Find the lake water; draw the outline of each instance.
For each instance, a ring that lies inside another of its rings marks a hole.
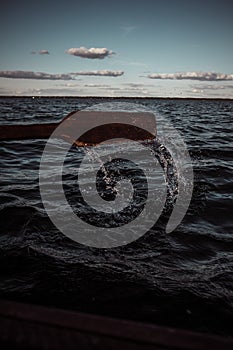
[[[43,206],[39,189],[39,166],[46,140],[1,141],[0,206],[1,231],[0,236],[0,297],[45,305],[51,305],[64,308],[184,328],[206,332],[227,335],[232,335],[233,313],[233,255],[232,192],[233,162],[232,151],[233,129],[233,102],[217,100],[118,99],[117,102],[126,105],[131,102],[140,109],[140,105],[162,116],[172,124],[175,129],[179,131],[186,143],[193,164],[194,178],[194,188],[190,206],[180,225],[170,234],[166,234],[163,218],[142,237],[130,244],[110,249],[99,249],[85,246],[71,240],[60,232],[51,222]],[[61,120],[72,110],[83,109],[101,102],[111,104],[115,100],[88,98],[1,98],[0,99],[0,124],[47,123]],[[68,168],[74,170],[64,175],[64,183],[71,201],[75,195],[73,185],[76,180],[75,168],[68,165],[80,160],[84,151],[72,147],[67,162]],[[175,184],[170,195],[175,196]]]

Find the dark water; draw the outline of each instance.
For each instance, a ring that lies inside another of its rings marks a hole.
[[[74,242],[67,238],[54,227],[44,210],[40,196],[38,177],[40,158],[45,144],[43,140],[1,142],[0,211],[1,228],[0,239],[0,297],[119,317],[225,335],[232,335],[233,313],[233,259],[232,184],[233,166],[232,151],[233,129],[233,101],[181,100],[132,100],[135,104],[141,104],[167,118],[181,133],[188,147],[194,166],[194,189],[191,204],[185,218],[172,234],[165,234],[164,226],[160,221],[145,235],[138,240],[128,245],[110,249],[102,249],[90,248]],[[0,98],[1,109],[0,124],[27,123],[59,121],[70,111],[87,107],[104,100],[73,98]],[[72,177],[66,176],[65,181],[68,187]],[[74,149],[73,156],[79,157],[79,151]]]

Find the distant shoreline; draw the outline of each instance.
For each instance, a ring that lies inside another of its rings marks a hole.
[[[196,97],[161,97],[131,96],[132,97],[124,96],[113,96],[115,97],[107,96],[45,96],[21,95],[22,96],[14,95],[0,95],[0,98],[36,98],[34,99],[41,98],[52,98],[50,99],[58,98],[75,99],[73,98],[92,99],[106,99],[110,100],[123,99],[129,99],[127,100],[137,99],[146,100],[144,99],[151,100],[200,100],[229,101],[233,101],[233,98],[226,98]]]

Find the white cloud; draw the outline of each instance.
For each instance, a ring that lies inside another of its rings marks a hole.
[[[79,84],[75,83],[71,83],[69,82],[67,83],[60,83],[54,84],[54,86],[63,87],[71,88],[72,87],[78,87],[80,86],[80,82]],[[79,80],[74,80],[77,81]]]
[[[99,70],[95,71],[83,71],[71,73],[69,74],[74,75],[78,75],[95,76],[103,76],[116,77],[121,76],[125,73],[122,71],[118,71],[102,70]]]
[[[46,80],[73,80],[74,78],[69,74],[51,74],[42,72],[24,71],[0,71],[0,77],[4,78],[23,79],[27,79]]]
[[[102,84],[85,84],[84,87],[97,88],[106,88],[110,87],[110,85]]]
[[[109,87],[102,86],[102,87],[100,86],[101,89],[108,91],[118,92],[121,93],[122,97],[125,94],[129,94],[140,95],[140,94],[144,95],[148,95],[149,93],[147,89],[138,87],[121,87],[107,86]]]
[[[192,93],[202,93],[205,92],[201,89],[194,89],[196,88],[192,89]]]
[[[127,25],[126,26],[122,26],[121,28],[124,32],[125,34],[129,34],[136,30],[137,28],[137,26]]]
[[[47,80],[77,80],[75,76],[98,76],[117,77],[122,75],[125,73],[122,71],[112,71],[108,70],[90,71],[83,71],[70,73],[62,74],[53,74],[41,72],[25,71],[15,70],[17,71],[0,71],[0,78],[22,79],[26,79]]]
[[[205,84],[199,85],[200,84],[193,86],[194,89],[198,89],[203,91],[204,90],[218,90],[233,89],[233,85],[231,84],[232,85],[227,84],[223,85],[214,84],[210,85],[209,84],[207,85],[203,85]]]
[[[81,94],[83,91],[84,90],[79,88],[75,89],[72,88],[68,89],[56,88],[50,87],[52,88],[34,88],[25,90],[20,93],[22,95],[27,95],[32,96],[30,95],[41,96],[73,96]]]
[[[38,54],[41,55],[46,55],[50,54],[48,50],[43,50],[45,49],[38,51],[39,52],[33,51],[31,51],[31,54],[34,55]]]
[[[49,54],[49,51],[48,50],[41,50],[37,53],[41,55],[45,55]]]
[[[229,81],[233,80],[233,74],[226,74],[210,72],[186,72],[182,73],[174,73],[166,74],[168,73],[158,74],[151,74],[147,76],[148,78],[153,79],[162,79],[183,80],[188,80],[209,81]]]
[[[154,85],[152,84],[136,83],[125,83],[123,84],[133,88],[141,88],[150,87],[154,87]]]
[[[104,59],[104,58],[112,56],[114,53],[113,51],[109,50],[106,48],[92,48],[88,49],[84,47],[81,47],[77,48],[71,48],[66,51],[68,54],[84,58],[93,59]]]

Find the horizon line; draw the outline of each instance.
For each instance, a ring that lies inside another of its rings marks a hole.
[[[143,96],[103,96],[87,95],[83,96],[69,95],[42,95],[44,96],[36,95],[0,95],[0,98],[52,98],[89,98],[104,99],[102,98],[111,99],[157,99],[172,100],[170,99],[179,100],[226,100],[233,101],[233,98],[227,97],[163,97]]]

